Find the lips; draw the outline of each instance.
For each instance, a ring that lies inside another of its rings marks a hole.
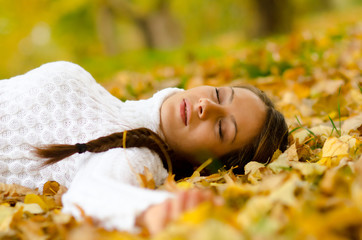
[[[185,99],[183,99],[180,105],[180,113],[181,119],[185,126],[188,126],[190,118],[191,113],[190,108],[190,103]]]

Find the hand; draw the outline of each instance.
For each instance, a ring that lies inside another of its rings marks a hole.
[[[190,189],[192,190],[183,191],[177,194],[175,198],[171,198],[159,204],[154,205],[145,210],[136,220],[136,225],[146,227],[151,235],[155,234],[162,230],[168,223],[178,218],[183,213],[196,207],[201,203],[206,201],[210,201],[216,205],[221,205],[223,202],[222,198],[214,195],[211,191],[202,190],[194,189]]]

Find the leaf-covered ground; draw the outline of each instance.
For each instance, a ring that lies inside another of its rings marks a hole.
[[[245,176],[235,176],[229,170],[204,177],[195,172],[193,176],[176,183],[170,179],[161,187],[173,191],[193,188],[210,189],[225,200],[225,205],[216,207],[206,202],[194,210],[186,213],[153,238],[158,239],[362,239],[362,84],[362,22],[342,25],[336,24],[323,29],[309,30],[303,29],[278,40],[270,39],[239,49],[220,58],[190,63],[184,66],[155,68],[152,72],[144,73],[122,71],[109,83],[105,85],[113,94],[121,98],[141,98],[150,96],[151,92],[169,86],[181,86],[187,88],[203,84],[216,85],[234,85],[250,83],[266,91],[274,100],[278,109],[284,113],[290,127],[290,148],[284,153],[276,152],[268,165],[251,162],[246,167]],[[145,232],[138,234],[105,231],[89,218],[81,223],[62,213],[60,197],[67,190],[53,181],[44,186],[43,195],[20,186],[0,184],[0,239],[149,239]],[[144,175],[142,183],[145,187],[152,187]]]

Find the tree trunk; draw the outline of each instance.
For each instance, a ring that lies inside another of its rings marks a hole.
[[[182,42],[182,32],[180,27],[177,22],[173,17],[170,12],[169,5],[169,0],[158,0],[156,7],[153,11],[149,13],[144,15],[137,13],[133,5],[126,1],[122,0],[108,0],[109,3],[113,10],[121,16],[125,16],[133,22],[141,32],[146,47],[151,49],[156,48],[167,48],[174,47],[178,45]]]
[[[119,49],[118,48],[116,41],[115,25],[115,21],[113,13],[109,7],[105,5],[100,5],[97,11],[97,16],[96,20],[97,30],[98,36],[100,40],[103,47],[103,51],[107,54],[109,55],[113,55],[117,54]]]
[[[293,25],[294,15],[293,11],[293,7],[289,0],[254,0],[256,4],[256,9],[257,7],[260,22],[258,28],[256,32],[256,36],[258,37],[288,32],[292,29]]]

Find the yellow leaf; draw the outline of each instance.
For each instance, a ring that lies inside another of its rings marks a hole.
[[[209,202],[204,202],[194,209],[190,211],[185,212],[180,218],[181,221],[183,222],[187,222],[193,224],[199,224],[206,220],[209,216],[212,211],[213,207],[211,203]]]
[[[276,173],[278,173],[283,170],[288,169],[291,167],[292,162],[297,162],[298,160],[298,156],[295,143],[294,143],[282,154],[273,162],[268,165],[267,167]]]
[[[193,186],[194,185],[190,182],[184,181],[180,181],[182,182],[178,182],[177,185],[178,188],[181,189],[187,190],[192,188]]]
[[[344,83],[344,81],[340,79],[338,80],[325,80],[317,82],[318,83],[314,85],[311,90],[312,94],[323,93],[330,95],[338,92],[338,90]]]
[[[73,217],[69,214],[66,214],[61,212],[58,210],[59,211],[54,211],[54,214],[52,214],[52,218],[55,223],[58,224],[66,224],[70,222],[72,218]]]
[[[206,240],[213,239],[219,239],[238,240],[243,239],[240,232],[233,228],[228,224],[213,219],[209,219],[199,227],[188,239]]]
[[[295,161],[297,162],[299,160],[296,148],[296,144],[294,143],[286,150],[287,156],[289,161]]]
[[[342,127],[342,132],[344,132],[348,134],[351,131],[355,130],[355,131],[362,126],[362,113],[359,114],[359,115],[352,117],[344,121]]]
[[[40,197],[46,205],[48,207],[45,209],[49,210],[53,209],[57,207],[57,203],[56,205],[55,200],[53,196],[49,196],[43,195],[44,196],[40,196]]]
[[[247,188],[247,187],[235,184],[231,185],[230,185],[223,191],[222,195],[226,202],[229,206],[238,208],[240,207],[247,202],[248,199],[253,196],[253,193],[251,188]]]
[[[210,158],[207,160],[197,168],[189,179],[188,181],[190,182],[194,182],[195,178],[199,178],[200,176],[200,172],[206,167],[210,164],[211,164],[213,160],[211,159],[213,158]]]
[[[320,175],[326,170],[326,167],[322,165],[320,165],[316,163],[302,162],[296,162],[292,164],[292,166],[294,169],[298,169],[302,174],[303,176]]]
[[[273,205],[269,198],[265,196],[255,196],[249,200],[246,204],[246,206],[242,209],[241,210],[237,217],[237,221],[241,226],[242,228],[246,229],[253,225],[253,223],[259,220],[261,216],[263,216],[272,209]]]
[[[358,160],[354,163],[354,170],[356,171],[357,183],[361,188],[362,191],[362,155],[361,155]]]
[[[267,167],[273,171],[274,173],[278,173],[286,169],[288,169],[290,168],[290,164],[286,153],[284,153],[278,157],[275,161],[267,165]]]
[[[332,167],[337,166],[342,158],[348,156],[349,148],[348,143],[342,141],[335,137],[331,137],[329,138],[328,138],[324,145],[322,149],[322,158],[317,163],[328,167]]]
[[[12,221],[13,217],[13,215],[19,210],[8,206],[2,205],[0,205],[0,233],[3,232],[5,233],[6,232],[10,230],[10,225]]]
[[[260,169],[265,167],[264,164],[258,163],[260,162],[250,161],[245,167],[245,175],[247,175],[249,181],[254,184],[258,182],[261,178],[261,174]]]
[[[300,99],[308,97],[310,94],[310,87],[298,83],[294,83],[293,87],[293,91],[298,97]]]
[[[356,172],[356,180],[352,185],[351,189],[352,191],[351,196],[352,194],[352,199],[357,207],[359,208],[362,213],[362,154],[359,159],[354,164],[354,169]]]
[[[28,212],[34,214],[39,214],[44,213],[44,211],[38,204],[34,203],[25,203],[17,202],[15,208],[18,209],[22,207],[24,212]]]
[[[309,130],[312,132],[317,136],[323,137],[322,140],[326,139],[330,136],[332,132],[332,128],[331,127],[320,125],[322,126],[313,127]],[[294,134],[293,135],[294,139],[299,139],[299,143],[304,143],[306,139],[308,139],[309,138],[311,134],[306,129],[302,129],[304,130],[299,131]],[[334,130],[333,133],[336,137],[337,134]]]
[[[356,89],[351,89],[351,96],[354,101],[360,106],[362,105],[362,95],[360,91]]]
[[[39,196],[35,194],[29,194],[25,196],[24,203],[29,204],[33,203],[37,204],[45,211],[49,210],[47,205],[40,196]]]
[[[302,182],[296,174],[293,174],[285,183],[271,193],[269,197],[274,202],[280,202],[288,206],[292,206],[296,204],[296,198],[294,193],[295,193],[296,188],[301,186]]]

